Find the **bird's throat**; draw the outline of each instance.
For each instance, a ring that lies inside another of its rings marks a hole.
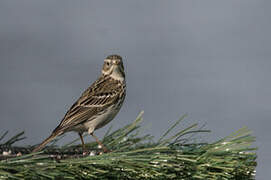
[[[125,75],[123,71],[118,68],[116,69],[113,70],[113,71],[109,76],[114,79],[120,81],[122,81],[122,83],[125,79]]]

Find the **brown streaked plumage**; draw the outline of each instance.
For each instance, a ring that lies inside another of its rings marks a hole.
[[[122,59],[119,55],[109,55],[104,61],[104,63],[101,76],[88,88],[84,91],[79,99],[73,104],[64,117],[60,123],[54,130],[50,136],[46,139],[37,147],[32,152],[36,152],[40,150],[57,136],[70,131],[75,131],[79,133],[82,143],[84,149],[84,143],[82,135],[86,131],[95,138],[98,143],[103,147],[104,151],[108,151],[107,150],[93,133],[97,129],[101,128],[112,120],[116,115],[120,109],[122,105],[125,98],[126,90],[125,76],[123,64]]]

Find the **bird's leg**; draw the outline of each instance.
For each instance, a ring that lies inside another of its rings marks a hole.
[[[94,137],[96,141],[103,149],[104,153],[109,152],[110,152],[99,140],[97,137],[97,136],[94,135],[94,133],[90,133],[90,135]]]
[[[82,134],[82,133],[79,132],[78,134],[79,134],[81,140],[83,151],[86,151],[86,149],[84,141]]]

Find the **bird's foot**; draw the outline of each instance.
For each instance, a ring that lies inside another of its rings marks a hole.
[[[105,153],[109,153],[113,151],[111,150],[110,150],[105,147],[104,146],[103,151]]]

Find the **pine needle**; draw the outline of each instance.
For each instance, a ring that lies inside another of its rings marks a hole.
[[[16,157],[14,154],[9,156],[0,155],[1,159],[6,158],[0,161],[0,179],[190,179],[247,179],[255,179],[256,158],[255,147],[251,147],[255,141],[255,137],[251,136],[251,131],[245,127],[226,137],[212,143],[191,143],[181,144],[178,142],[188,142],[190,139],[182,139],[187,134],[191,135],[201,133],[209,132],[208,130],[196,129],[197,124],[178,130],[173,136],[167,137],[169,133],[173,131],[186,115],[181,118],[168,129],[160,138],[157,142],[154,142],[150,134],[143,135],[140,130],[140,124],[142,120],[142,112],[134,122],[112,132],[110,127],[104,138],[103,143],[114,152],[99,155],[101,150],[97,148],[97,143],[93,142],[86,144],[92,154],[88,156],[83,156],[81,148],[76,145],[72,145],[77,141],[73,141],[69,144],[63,147],[49,146],[42,152],[34,153]],[[9,149],[14,153],[24,149],[32,150],[34,146],[22,147],[16,147],[12,145],[23,137],[23,133],[19,133],[11,138],[3,144],[0,144],[0,151],[5,151]],[[7,131],[0,137],[0,141],[6,137]]]

